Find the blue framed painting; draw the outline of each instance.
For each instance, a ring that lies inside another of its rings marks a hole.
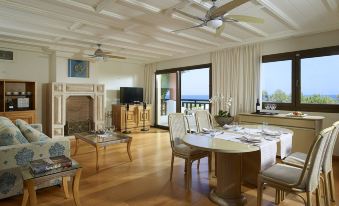
[[[88,78],[89,78],[89,61],[82,60],[78,60],[68,59],[68,77]]]

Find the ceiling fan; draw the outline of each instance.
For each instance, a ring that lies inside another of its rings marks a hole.
[[[92,58],[94,58],[98,61],[102,61],[108,58],[123,59],[127,59],[124,57],[111,55],[111,52],[104,52],[101,48],[101,44],[97,44],[97,48],[93,55],[88,55]]]
[[[207,12],[204,18],[189,14],[178,9],[174,8],[174,10],[178,13],[193,19],[201,21],[203,23],[188,28],[180,29],[172,31],[172,32],[176,32],[185,30],[195,28],[206,26],[216,29],[216,34],[219,35],[222,33],[225,27],[225,23],[228,22],[238,22],[259,23],[263,23],[264,21],[263,19],[251,16],[241,15],[228,15],[227,13],[233,9],[251,0],[234,0],[227,3],[219,7],[216,6],[216,1],[218,0],[211,0],[213,4],[212,6]],[[204,1],[209,1],[207,0],[201,0]]]

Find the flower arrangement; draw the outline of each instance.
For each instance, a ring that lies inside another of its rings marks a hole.
[[[230,110],[230,108],[232,104],[232,97],[228,97],[227,99],[221,94],[216,95],[218,96],[214,96],[208,101],[213,104],[217,104],[219,110],[217,115],[215,116],[224,117],[231,117]],[[221,109],[223,105],[225,106],[225,110],[223,110]]]

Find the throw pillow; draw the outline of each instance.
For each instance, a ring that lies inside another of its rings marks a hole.
[[[26,138],[29,142],[34,142],[45,141],[49,139],[49,137],[41,132],[35,129],[26,122],[24,120],[18,119],[17,118],[16,123],[17,127],[19,128],[21,132]]]
[[[29,143],[27,140],[20,131],[8,118],[0,116],[0,146],[5,146],[19,144],[25,143]]]

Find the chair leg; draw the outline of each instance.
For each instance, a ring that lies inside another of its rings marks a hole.
[[[329,202],[330,196],[329,181],[329,173],[325,174],[327,173],[323,173],[323,181],[324,179],[323,183],[324,193],[324,197],[325,205],[327,205],[325,206],[330,205],[330,200]]]
[[[316,189],[315,194],[316,192],[316,205],[318,206],[322,205],[320,203],[320,198],[319,185]]]
[[[212,155],[211,152],[208,156],[208,168],[210,174],[212,170]]]
[[[186,176],[187,173],[187,160],[185,158],[185,167],[184,172]]]
[[[280,200],[283,201],[284,201],[285,197],[285,193],[282,189],[280,192]]]
[[[331,201],[334,202],[336,201],[335,196],[335,187],[334,182],[333,169],[332,169],[329,174],[330,178],[329,176],[330,191],[330,193]]]
[[[258,177],[257,192],[257,206],[261,206],[262,204],[263,187],[263,183],[260,181],[260,177]]]
[[[171,168],[170,177],[170,181],[172,181],[173,169],[174,160],[174,156],[172,152],[171,164]]]
[[[186,163],[187,171],[186,175],[187,179],[187,190],[190,190],[191,188],[191,181],[192,177],[191,176],[192,172],[191,171],[192,165],[192,161],[189,159],[187,159]]]
[[[200,167],[200,159],[198,159],[197,168],[198,171]]]
[[[312,206],[312,192],[306,192],[306,197],[307,195],[306,202],[306,206]]]
[[[281,201],[281,193],[279,189],[276,189],[275,202],[276,205],[279,205]]]

